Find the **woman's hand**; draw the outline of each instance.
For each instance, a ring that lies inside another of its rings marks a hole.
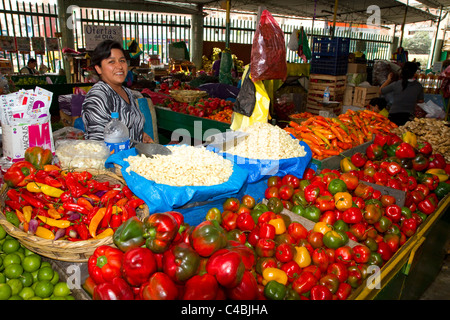
[[[154,143],[154,141],[149,135],[144,132],[143,135],[143,143]]]

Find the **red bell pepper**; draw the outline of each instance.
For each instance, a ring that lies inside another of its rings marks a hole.
[[[395,156],[399,159],[411,159],[415,157],[415,153],[414,149],[409,143],[403,142],[397,146],[397,147],[395,151]]]
[[[331,292],[326,286],[318,284],[311,288],[310,295],[310,299],[313,300],[332,300],[332,294]]]
[[[347,209],[343,212],[342,219],[345,223],[349,224],[353,224],[361,222],[363,218],[363,215],[361,209],[358,207],[352,207],[348,209]]]
[[[360,152],[357,152],[351,156],[351,162],[358,168],[360,168],[364,166],[367,161],[367,159],[366,155]]]
[[[51,149],[45,149],[39,146],[34,146],[26,149],[24,155],[25,160],[33,164],[33,166],[37,169],[43,169],[46,164],[50,164],[53,158]]]
[[[140,286],[146,282],[153,273],[157,271],[157,264],[154,255],[150,249],[139,247],[129,250],[124,254],[122,264],[122,275],[125,280],[132,286]]]
[[[340,262],[334,262],[328,266],[327,271],[328,274],[335,274],[341,283],[346,281],[348,277],[348,272],[347,267],[344,263]]]
[[[133,300],[134,298],[133,290],[131,288],[124,279],[119,277],[115,277],[109,282],[100,283],[95,286],[93,294],[93,300]]]
[[[237,286],[242,280],[245,269],[245,266],[240,256],[237,252],[231,250],[225,249],[221,249],[213,254],[208,260],[206,266],[206,271],[210,274],[216,277],[219,284],[226,288],[231,288]]]
[[[340,282],[338,289],[335,294],[338,300],[346,300],[352,291],[352,287],[347,283]]]
[[[318,185],[314,184],[309,184],[311,185],[306,186],[304,192],[305,196],[305,200],[309,203],[314,203],[317,198],[318,198],[320,193],[320,189]]]
[[[432,197],[429,195],[423,200],[418,203],[417,206],[420,211],[427,215],[429,215],[435,211],[437,207],[438,201],[433,197]]]
[[[303,271],[292,283],[292,288],[300,295],[304,294],[308,292],[318,283],[318,279],[314,276],[312,272],[308,271]]]
[[[355,245],[357,246],[353,247],[353,259],[356,263],[363,264],[367,263],[369,261],[370,255],[371,250],[366,246],[364,245]]]
[[[189,245],[185,243],[180,243],[173,246],[168,250],[164,252],[163,257],[163,269],[166,274],[176,283],[182,283],[189,279],[197,273],[200,265],[200,257],[198,253]]]
[[[247,246],[236,241],[229,240],[226,248],[229,250],[237,252],[240,256],[244,264],[246,270],[251,270],[254,268],[256,259],[256,255],[254,251],[255,250],[253,250]]]
[[[146,300],[173,300],[177,299],[179,295],[179,291],[177,287],[170,277],[166,274],[162,272],[156,272],[150,276],[149,281],[141,286],[139,295],[141,299]]]
[[[372,160],[380,160],[383,158],[384,150],[383,152],[383,147],[380,145],[375,144],[370,144],[366,150],[366,153],[367,159]]]
[[[241,282],[237,286],[230,288],[226,288],[225,290],[227,298],[234,300],[253,300],[257,299],[258,295],[258,284],[255,277],[250,270],[246,270],[243,275]]]
[[[417,229],[417,221],[413,218],[409,218],[402,221],[401,228],[400,228],[402,233],[406,235],[408,237],[410,237],[415,234],[415,233]]]
[[[185,300],[213,300],[216,298],[217,292],[219,288],[218,283],[215,277],[207,273],[201,275],[195,275],[186,281],[184,287],[184,291],[182,299]]]
[[[25,186],[28,182],[32,180],[32,177],[36,171],[36,168],[30,162],[26,161],[20,161],[13,164],[6,172],[3,177],[4,182],[11,187],[21,186]]]
[[[144,219],[144,234],[143,236],[146,240],[146,247],[150,249],[155,253],[162,253],[169,249],[172,242],[175,238],[177,234],[179,227],[175,219],[171,214],[165,213],[154,213]]]
[[[429,156],[432,154],[432,147],[430,143],[426,141],[422,142],[419,142],[418,145],[417,150],[418,148],[418,152],[428,157]]]
[[[446,161],[444,157],[440,154],[437,153],[433,154],[429,157],[429,165],[428,169],[435,168],[441,169],[445,169],[446,165]]]
[[[223,248],[227,245],[227,240],[226,233],[216,220],[206,220],[195,227],[191,235],[192,246],[199,255],[203,257],[208,257],[218,250]]]
[[[89,276],[93,279],[96,284],[100,284],[106,282],[110,282],[117,277],[121,277],[121,269],[123,254],[123,252],[116,248],[105,245],[97,247],[93,254],[88,261],[88,268]]]
[[[378,133],[377,135],[376,133],[373,144],[375,144],[384,147],[385,145],[389,145],[389,144],[391,141],[391,135],[384,134],[380,133]]]

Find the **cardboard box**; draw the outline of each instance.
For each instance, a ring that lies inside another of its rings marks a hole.
[[[367,68],[366,64],[356,63],[348,63],[347,73],[349,74],[356,73],[365,73],[367,72]]]

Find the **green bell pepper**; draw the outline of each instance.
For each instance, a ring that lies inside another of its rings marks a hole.
[[[271,280],[265,285],[264,290],[264,296],[269,299],[272,300],[283,300],[286,295],[286,286],[274,280]]]
[[[449,193],[450,193],[450,183],[443,182],[439,182],[439,183],[435,190],[434,191],[439,200],[443,198]]]
[[[131,249],[139,247],[145,244],[144,231],[143,222],[139,220],[136,216],[133,216],[120,225],[116,230],[113,236],[113,242],[121,251],[125,252]]]

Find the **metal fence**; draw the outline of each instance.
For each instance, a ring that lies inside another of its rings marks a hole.
[[[169,59],[168,53],[170,44],[175,42],[184,41],[189,49],[191,38],[191,17],[187,15],[158,14],[125,10],[117,10],[82,8],[73,6],[72,19],[75,23],[73,30],[75,49],[78,50],[85,47],[85,40],[83,32],[83,25],[95,25],[122,26],[124,39],[123,44],[126,48],[130,40],[134,39],[139,43],[143,53],[143,58],[147,59],[152,55],[159,55],[162,63],[167,63]],[[10,0],[1,0],[0,7],[0,35],[18,37],[41,37],[49,39],[59,36],[59,29],[57,5],[43,4]],[[389,47],[392,41],[390,36],[342,30],[337,29],[335,36],[346,37],[350,38],[350,52],[355,51],[357,41],[364,41],[366,57],[370,60],[389,58]],[[12,60],[16,72],[25,65],[30,56],[37,58],[39,66],[42,62],[49,67],[51,72],[57,72],[62,66],[62,55],[61,50],[48,50],[46,45],[44,54],[36,54],[33,47],[31,53],[0,51],[0,57],[4,57]],[[230,27],[230,42],[235,43],[251,44],[256,26],[255,21],[232,20]],[[204,17],[204,41],[225,41],[226,26],[225,19]],[[305,29],[311,45],[313,36],[328,36],[328,31],[324,28]],[[292,31],[299,26],[281,24],[281,28],[285,34],[285,39],[287,44]],[[287,50],[287,62],[301,62],[297,53],[291,50]]]

